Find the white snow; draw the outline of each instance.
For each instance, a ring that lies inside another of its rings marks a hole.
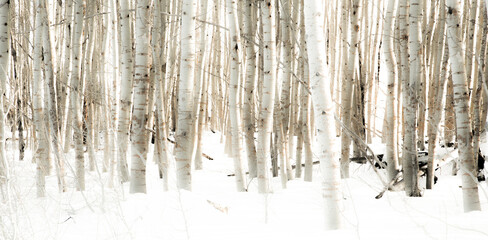
[[[25,162],[18,162],[17,147],[10,142],[8,156],[11,169],[8,193],[9,201],[0,203],[0,239],[205,239],[214,240],[305,239],[309,240],[322,239],[488,239],[488,189],[485,182],[480,183],[482,212],[463,213],[459,176],[450,176],[451,168],[449,164],[436,173],[440,178],[433,190],[425,190],[422,198],[408,198],[403,191],[388,192],[380,199],[374,198],[383,188],[370,166],[351,163],[351,178],[342,182],[344,226],[343,230],[323,231],[323,214],[318,165],[314,169],[314,182],[308,183],[300,179],[290,181],[286,189],[282,189],[279,177],[272,180],[273,192],[267,195],[258,194],[256,180],[249,182],[249,192],[239,194],[235,190],[234,178],[226,175],[233,172],[233,161],[224,155],[219,133],[205,135],[204,153],[213,157],[213,161],[204,159],[204,169],[193,173],[193,192],[171,190],[164,193],[162,182],[158,177],[156,165],[149,159],[147,165],[148,194],[128,194],[128,183],[109,188],[107,183],[108,173],[101,173],[102,180],[97,172],[87,172],[87,190],[81,193],[74,190],[73,173],[68,169],[69,192],[60,194],[57,190],[57,181],[54,174],[47,178],[47,197],[36,198],[35,175],[35,164],[31,162],[33,152],[28,152]],[[437,158],[449,151],[439,148]],[[70,153],[64,156],[72,162],[74,154]],[[457,152],[453,150],[448,159],[456,158]],[[98,154],[100,162],[103,156],[101,150]],[[383,149],[375,143],[374,149]]]

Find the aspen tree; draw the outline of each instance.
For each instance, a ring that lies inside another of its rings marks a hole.
[[[447,12],[446,18],[447,26],[447,38],[449,49],[449,59],[452,70],[452,76],[454,96],[454,104],[456,119],[456,129],[459,153],[459,162],[462,182],[463,202],[465,212],[481,210],[475,168],[475,163],[471,138],[471,123],[469,114],[468,97],[468,91],[466,81],[465,65],[463,55],[463,44],[460,38],[460,19],[461,13],[460,4],[460,0],[446,0]]]
[[[132,127],[131,134],[132,138],[131,151],[130,193],[146,193],[146,168],[147,146],[147,132],[146,127],[148,102],[147,104],[149,81],[149,59],[148,55],[149,39],[149,25],[150,1],[146,0],[138,0],[136,6],[135,42],[135,57],[134,80],[134,108],[132,118]]]
[[[234,160],[234,165],[237,191],[241,192],[246,191],[246,185],[245,176],[242,165],[242,149],[240,133],[242,132],[240,117],[241,105],[241,101],[238,100],[239,74],[240,57],[239,55],[241,47],[239,34],[237,26],[237,5],[235,0],[227,0],[227,14],[230,32],[230,42],[231,62],[230,73],[229,98],[229,114],[231,127],[232,145],[232,156]]]
[[[448,61],[447,51],[447,47],[444,35],[445,35],[445,0],[441,0],[439,11],[439,23],[434,32],[433,42],[434,46],[431,48],[433,52],[433,63],[432,76],[430,80],[431,82],[429,88],[429,96],[428,129],[427,127],[429,141],[428,148],[428,164],[426,176],[426,189],[432,189],[434,184],[434,161],[435,147],[437,143],[438,129],[442,114],[442,99],[445,86]]]
[[[48,97],[49,96],[46,113],[49,125],[49,131],[51,134],[50,138],[52,145],[51,143],[55,157],[55,165],[58,184],[59,192],[65,192],[66,189],[64,162],[61,155],[61,148],[59,141],[60,137],[59,130],[59,121],[57,109],[57,98],[55,90],[55,78],[53,62],[53,55],[51,49],[51,31],[49,31],[49,22],[47,10],[45,5],[45,1],[41,1],[38,6],[41,20],[45,23],[40,26],[43,33],[43,42],[42,46],[43,52],[42,54],[44,62],[45,80],[45,85],[44,87]]]
[[[359,43],[359,33],[360,27],[359,23],[361,7],[361,0],[352,0],[350,8],[350,22],[349,27],[351,34],[351,39],[349,43],[349,49],[347,57],[347,63],[345,63],[346,69],[344,73],[341,96],[342,120],[346,127],[350,127],[351,125],[353,87],[357,65],[357,59]],[[351,140],[349,136],[343,131],[341,135],[341,178],[349,178],[349,161]]]
[[[387,163],[387,168],[388,180],[392,180],[396,175],[398,170],[398,163],[395,138],[396,130],[396,117],[394,103],[395,105],[395,91],[397,82],[396,65],[396,57],[394,53],[394,37],[393,35],[397,3],[399,1],[393,0],[387,2],[387,9],[385,19],[385,25],[383,39],[383,47],[384,55],[387,71],[387,88],[386,111],[386,132],[382,132],[385,135],[386,141],[385,162]]]
[[[183,0],[182,5],[181,14],[180,46],[181,50],[180,73],[180,78],[178,82],[178,110],[177,108],[178,119],[176,123],[176,135],[175,133],[176,145],[175,152],[177,176],[177,185],[179,189],[183,189],[191,191],[192,187],[191,158],[192,152],[191,131],[190,127],[193,119],[193,104],[192,102],[195,66],[195,21],[196,0]]]
[[[4,97],[6,90],[6,82],[8,77],[9,55],[9,25],[10,17],[9,19],[10,4],[10,0],[2,0],[0,3],[0,186],[6,181],[8,169],[7,166],[7,162],[5,154],[5,141],[6,137],[4,132],[5,126]]]
[[[76,186],[77,190],[81,191],[85,191],[85,166],[84,153],[83,140],[82,117],[82,96],[83,92],[82,83],[83,79],[81,76],[82,62],[81,64],[83,51],[82,47],[83,35],[83,27],[84,17],[85,1],[75,1],[74,8],[74,27],[73,31],[72,58],[71,80],[70,85],[71,90],[70,97],[70,101],[73,119],[72,120],[73,136],[75,144],[75,150]]]
[[[35,128],[35,135],[37,140],[37,144],[35,156],[35,160],[37,164],[36,178],[37,194],[38,197],[45,197],[45,177],[47,174],[48,162],[48,153],[47,134],[45,125],[44,112],[45,110],[43,105],[44,101],[44,81],[42,71],[42,61],[43,25],[46,24],[41,17],[41,0],[37,0],[36,3],[36,15],[34,39],[33,72],[33,88],[37,90],[33,92],[33,116]]]
[[[245,55],[246,59],[245,64],[245,79],[244,90],[243,115],[244,139],[245,137],[246,150],[248,161],[249,177],[254,179],[257,175],[256,163],[257,164],[256,148],[254,140],[255,126],[255,120],[254,122],[255,115],[254,106],[255,102],[254,97],[254,93],[256,78],[256,51],[254,43],[256,31],[257,13],[256,0],[247,0],[244,5],[244,16],[243,20],[244,30],[244,38]]]
[[[409,78],[403,93],[408,95],[405,108],[405,131],[403,149],[402,155],[405,186],[405,191],[408,196],[420,196],[418,169],[417,150],[416,131],[418,103],[418,98],[417,94],[419,85],[421,60],[420,37],[420,24],[419,20],[421,15],[420,2],[419,0],[410,0],[408,38],[409,73]]]
[[[304,0],[304,10],[307,41],[307,48],[315,51],[308,51],[308,57],[310,76],[311,93],[314,110],[314,115],[316,123],[316,129],[318,149],[317,153],[320,163],[322,178],[322,192],[324,200],[325,218],[325,225],[326,229],[336,229],[341,228],[342,219],[340,211],[341,199],[339,186],[340,184],[339,154],[335,151],[336,141],[335,120],[333,116],[335,112],[334,105],[329,91],[330,81],[326,61],[326,54],[324,28],[324,17],[322,1],[316,0]]]
[[[120,97],[118,122],[117,143],[118,171],[121,182],[127,182],[129,179],[127,160],[127,150],[129,146],[130,113],[132,105],[133,71],[132,45],[131,28],[131,12],[128,0],[121,0],[120,3],[119,19],[120,23],[120,42],[121,46],[120,53],[121,80]]]
[[[261,193],[266,193],[270,191],[269,182],[268,162],[271,158],[270,153],[270,139],[273,126],[272,120],[274,109],[274,105],[276,86],[276,55],[275,40],[276,36],[275,13],[276,4],[274,0],[266,0],[260,3],[261,19],[263,39],[262,45],[263,51],[263,81],[261,101],[261,105],[259,110],[258,123],[257,164],[258,186],[258,191]]]

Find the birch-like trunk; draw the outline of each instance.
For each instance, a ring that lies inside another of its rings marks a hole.
[[[147,146],[147,130],[146,130],[148,89],[149,85],[149,59],[148,55],[149,39],[149,25],[150,1],[146,0],[138,0],[136,7],[135,42],[134,94],[134,108],[132,118],[132,127],[131,134],[132,138],[131,151],[130,193],[146,193],[146,168]]]
[[[48,120],[51,144],[55,157],[55,166],[58,183],[59,192],[65,192],[66,189],[64,162],[62,158],[61,147],[59,140],[60,139],[59,128],[59,121],[57,109],[57,95],[55,91],[55,78],[53,60],[53,55],[51,49],[51,41],[52,37],[50,36],[48,14],[44,1],[41,1],[39,6],[41,15],[41,20],[46,24],[43,24],[41,29],[43,33],[43,53],[45,77],[45,88],[46,94],[49,98],[48,100],[46,116]]]
[[[267,193],[270,191],[269,180],[269,167],[268,163],[271,159],[270,146],[270,137],[273,127],[272,117],[273,117],[274,108],[276,76],[276,43],[275,45],[276,33],[275,14],[276,2],[272,0],[266,0],[260,3],[261,17],[263,36],[263,41],[262,45],[263,51],[263,81],[261,101],[261,106],[259,110],[258,123],[257,164],[258,190],[261,193]]]
[[[408,39],[409,73],[408,83],[405,85],[404,94],[407,94],[407,100],[405,103],[405,132],[402,157],[403,157],[403,175],[405,183],[405,191],[408,196],[420,196],[418,169],[419,169],[417,155],[417,143],[416,139],[417,121],[418,100],[417,96],[420,79],[421,64],[420,33],[420,24],[419,20],[421,16],[420,1],[418,0],[410,0],[409,18]]]
[[[119,177],[121,182],[127,182],[129,179],[127,160],[127,150],[129,146],[130,115],[132,103],[133,73],[132,43],[131,26],[131,12],[128,0],[120,0],[120,7],[119,17],[120,25],[120,45],[121,43],[120,54],[121,80],[120,97],[118,123],[117,142],[118,171]]]
[[[330,85],[330,80],[326,63],[326,55],[324,25],[324,17],[322,1],[318,0],[304,0],[305,29],[307,38],[307,48],[314,51],[308,51],[308,58],[310,74],[310,80],[312,100],[313,105],[317,138],[317,157],[319,157],[322,176],[322,195],[324,199],[325,219],[325,225],[326,229],[337,229],[341,228],[342,222],[342,215],[340,211],[341,203],[339,157],[336,147],[336,136],[335,121],[334,117],[335,109],[329,89]]]
[[[452,76],[454,95],[454,104],[456,119],[456,129],[458,145],[460,169],[462,182],[463,202],[465,212],[481,210],[475,167],[475,163],[471,138],[471,123],[469,114],[468,97],[468,88],[466,82],[465,64],[463,54],[463,44],[460,37],[461,36],[460,19],[461,15],[460,0],[446,0],[447,12],[446,18],[447,22],[447,38],[449,49],[449,56],[452,72]]]
[[[75,1],[74,8],[74,26],[72,50],[72,60],[71,79],[70,86],[71,90],[70,97],[71,95],[70,101],[72,112],[72,119],[73,135],[75,146],[75,156],[76,180],[77,184],[76,186],[77,190],[84,191],[85,189],[85,168],[83,139],[82,118],[82,95],[83,93],[81,73],[82,65],[82,53],[83,29],[84,15],[85,1]]]
[[[387,168],[388,180],[392,180],[396,175],[399,169],[398,166],[398,162],[395,137],[396,133],[396,120],[395,107],[396,97],[395,91],[397,82],[396,59],[394,52],[394,38],[393,34],[394,30],[394,24],[396,17],[396,9],[397,1],[393,0],[388,2],[388,4],[385,19],[385,25],[383,39],[383,47],[387,77],[387,88],[386,111],[386,132],[384,132],[386,144],[385,157],[385,161],[387,164]]]
[[[237,5],[235,0],[227,0],[227,15],[229,23],[230,35],[230,47],[231,57],[229,95],[229,108],[232,142],[232,156],[234,160],[234,166],[237,191],[242,192],[246,191],[246,185],[245,176],[242,165],[242,146],[241,144],[242,140],[240,136],[242,131],[240,115],[241,109],[241,101],[239,101],[239,77],[240,73],[239,71],[240,59],[239,52],[241,48],[239,33],[237,29]]]
[[[255,21],[257,21],[256,0],[247,0],[244,7],[244,13],[245,15],[243,19],[244,27],[244,44],[246,52],[245,57],[246,55],[245,67],[246,71],[245,75],[243,111],[243,115],[244,136],[246,145],[246,149],[248,161],[249,177],[254,179],[257,175],[257,165],[256,146],[254,140],[255,127],[254,94],[256,74],[256,49],[254,44],[256,29]]]
[[[48,163],[48,153],[47,134],[45,126],[44,111],[44,81],[42,71],[42,63],[43,25],[47,23],[42,21],[41,7],[40,6],[42,0],[36,0],[36,15],[34,39],[34,49],[32,73],[33,81],[32,85],[35,90],[33,93],[33,117],[35,129],[35,136],[37,143],[35,158],[37,165],[36,177],[37,197],[45,197],[45,177],[47,173]]]
[[[193,91],[195,60],[196,56],[195,51],[195,22],[196,0],[183,0],[181,20],[180,44],[181,50],[180,73],[180,78],[178,82],[178,102],[176,130],[175,138],[176,142],[175,154],[177,174],[177,188],[191,191],[192,187],[191,168],[192,144],[191,133],[193,106]]]
[[[341,100],[342,114],[342,121],[347,127],[351,127],[351,116],[353,91],[353,87],[355,79],[355,73],[357,66],[357,59],[359,43],[359,17],[361,9],[361,0],[355,0],[351,2],[350,11],[350,25],[351,39],[349,43],[349,51],[348,53],[346,67],[343,72],[343,80]],[[348,134],[342,131],[341,138],[341,178],[349,178],[349,161],[351,140]]]
[[[6,181],[8,169],[7,168],[7,163],[5,153],[5,140],[6,138],[4,130],[5,126],[4,100],[3,100],[6,90],[5,88],[8,77],[9,55],[9,37],[10,35],[8,30],[9,28],[9,20],[10,0],[1,0],[0,3],[0,186]]]

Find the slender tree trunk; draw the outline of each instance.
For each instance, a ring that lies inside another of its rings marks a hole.
[[[408,53],[410,66],[409,67],[409,79],[404,92],[407,96],[405,111],[405,131],[403,153],[402,152],[405,187],[406,196],[419,196],[421,195],[419,187],[418,176],[417,143],[416,139],[417,121],[418,100],[417,96],[420,76],[421,57],[419,24],[420,12],[420,4],[419,0],[411,0],[410,2],[408,39],[409,41]]]
[[[190,134],[191,132],[190,126],[194,116],[192,116],[193,112],[192,102],[195,67],[195,18],[196,0],[183,0],[182,12],[182,17],[180,43],[181,50],[180,77],[178,84],[178,119],[176,127],[176,146],[175,151],[177,175],[177,184],[178,188],[191,191],[192,187],[191,169],[192,141]]]
[[[5,155],[5,141],[6,137],[4,132],[5,126],[4,97],[6,90],[6,82],[8,78],[9,54],[9,40],[10,36],[9,31],[9,20],[10,0],[2,0],[0,3],[0,185],[1,187],[6,180],[8,172],[6,156]]]
[[[245,15],[243,20],[244,24],[244,42],[246,53],[245,70],[246,68],[245,86],[243,108],[243,118],[244,132],[248,161],[249,177],[254,179],[257,175],[257,163],[256,148],[254,140],[255,127],[255,123],[254,119],[255,115],[254,106],[254,94],[256,74],[256,50],[254,44],[256,29],[255,21],[257,21],[256,6],[257,4],[255,0],[247,0],[244,7]]]
[[[344,79],[341,98],[342,116],[342,121],[347,127],[351,127],[351,116],[353,91],[353,87],[357,65],[357,59],[359,43],[359,29],[360,31],[359,17],[361,9],[361,0],[355,0],[351,2],[350,11],[350,23],[351,39],[349,45],[348,59],[347,61],[343,79]],[[341,178],[349,178],[349,163],[351,139],[343,131],[341,135]]]
[[[262,26],[263,30],[263,52],[264,66],[263,73],[264,73],[262,90],[261,105],[259,112],[258,121],[257,167],[258,183],[258,191],[261,193],[266,193],[270,192],[268,163],[271,158],[270,153],[270,137],[273,127],[272,119],[274,110],[274,103],[276,87],[275,88],[276,78],[276,48],[275,39],[276,35],[275,14],[275,1],[271,0],[265,0],[260,4]]]
[[[387,10],[385,20],[386,21],[384,30],[383,43],[383,47],[388,77],[387,80],[387,89],[386,112],[386,132],[384,132],[386,144],[385,161],[387,164],[387,168],[388,180],[392,180],[396,175],[399,169],[398,164],[398,160],[395,137],[396,133],[396,120],[395,107],[394,105],[396,101],[395,96],[395,91],[397,82],[396,59],[394,52],[394,38],[393,34],[394,28],[394,24],[396,17],[396,6],[398,1],[393,0],[388,2]]]
[[[242,132],[240,120],[241,102],[238,95],[239,79],[240,72],[239,71],[240,59],[239,52],[241,47],[239,33],[237,29],[237,5],[235,0],[227,0],[227,16],[229,21],[230,35],[231,64],[230,73],[229,98],[229,108],[232,142],[232,156],[234,160],[234,165],[237,191],[241,192],[246,191],[246,185],[245,176],[242,165],[242,149],[240,133]]]
[[[44,24],[46,24],[41,17],[41,0],[37,0],[36,3],[36,18],[35,25],[36,27],[34,35],[33,75],[33,88],[37,90],[33,92],[33,114],[35,129],[35,135],[37,142],[37,146],[35,156],[37,167],[36,179],[37,193],[37,197],[44,197],[46,189],[45,184],[45,176],[47,175],[48,161],[48,153],[47,134],[45,126],[44,111],[44,82],[41,65],[42,65],[42,48],[43,42],[42,37]]]
[[[51,37],[49,29],[49,23],[47,11],[44,0],[39,4],[42,21],[46,23],[42,25],[43,37],[43,53],[45,76],[45,91],[47,91],[47,96],[49,96],[47,117],[50,131],[53,150],[55,157],[55,165],[58,183],[59,192],[65,192],[67,189],[65,179],[64,161],[61,154],[61,146],[59,141],[60,137],[59,130],[59,121],[57,109],[57,98],[55,90],[55,80],[52,51],[51,50]]]
[[[329,91],[330,81],[326,61],[326,54],[324,28],[324,17],[323,8],[320,0],[304,0],[304,10],[308,49],[314,49],[314,51],[308,51],[308,58],[310,74],[312,100],[314,108],[314,115],[316,123],[316,127],[318,150],[317,154],[320,161],[322,176],[322,192],[324,200],[325,218],[325,225],[326,229],[336,229],[341,228],[342,220],[342,216],[340,212],[341,201],[340,190],[340,182],[339,155],[336,151],[336,134],[334,114],[335,112],[334,105]]]
[[[82,115],[83,87],[81,74],[82,64],[82,55],[83,27],[84,17],[85,1],[76,1],[74,7],[74,26],[72,52],[72,57],[71,84],[70,82],[71,90],[70,104],[72,105],[72,115],[73,117],[72,122],[73,132],[74,132],[73,136],[75,144],[75,161],[77,190],[84,191],[85,189],[85,166],[83,142]]]
[[[149,84],[150,80],[149,75],[149,59],[148,54],[150,25],[148,21],[150,20],[150,1],[146,0],[138,0],[136,6],[135,45],[134,91],[134,107],[132,119],[132,127],[131,134],[132,138],[131,151],[131,166],[130,193],[146,193],[146,172],[148,133],[146,129],[146,122],[148,117],[147,112]]]
[[[120,7],[119,17],[120,25],[120,33],[121,51],[120,55],[121,79],[121,88],[119,108],[117,140],[117,145],[118,169],[119,177],[121,182],[126,182],[129,180],[129,176],[127,160],[127,150],[129,146],[130,122],[130,115],[132,103],[133,73],[132,47],[131,26],[130,22],[131,18],[131,13],[128,0],[120,0]]]
[[[456,117],[456,129],[459,152],[459,160],[461,173],[464,211],[467,212],[472,211],[481,210],[475,168],[475,162],[473,152],[471,137],[471,123],[469,115],[468,96],[468,91],[466,81],[465,65],[463,55],[463,45],[460,37],[460,19],[461,13],[460,4],[460,0],[446,0],[447,12],[447,37],[449,49],[449,55],[452,71],[452,76],[454,95],[454,105]]]

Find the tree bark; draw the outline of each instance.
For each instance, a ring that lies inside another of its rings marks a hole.
[[[341,228],[342,220],[342,216],[340,212],[341,201],[340,190],[340,174],[338,153],[335,149],[336,144],[336,132],[334,115],[335,111],[329,88],[330,82],[327,66],[325,60],[327,55],[325,45],[324,24],[323,26],[324,18],[323,7],[320,0],[304,0],[305,29],[307,38],[307,47],[314,50],[308,52],[308,60],[309,64],[312,99],[314,108],[314,112],[318,149],[317,155],[320,161],[320,165],[322,174],[322,192],[324,200],[325,218],[325,229],[337,229]]]
[[[192,153],[191,129],[193,118],[193,88],[195,68],[195,18],[196,0],[183,0],[181,21],[180,44],[181,49],[180,78],[178,84],[178,120],[176,126],[176,146],[175,151],[177,175],[177,185],[179,189],[183,189],[191,191],[192,187],[191,159]]]
[[[460,38],[460,19],[461,13],[460,4],[460,0],[446,0],[447,14],[447,37],[449,49],[449,57],[451,65],[454,96],[454,105],[456,117],[456,129],[459,153],[459,159],[462,183],[463,203],[465,212],[481,210],[475,168],[475,163],[471,138],[471,123],[469,114],[468,97],[468,91],[466,81],[465,65],[463,55],[463,44]]]

